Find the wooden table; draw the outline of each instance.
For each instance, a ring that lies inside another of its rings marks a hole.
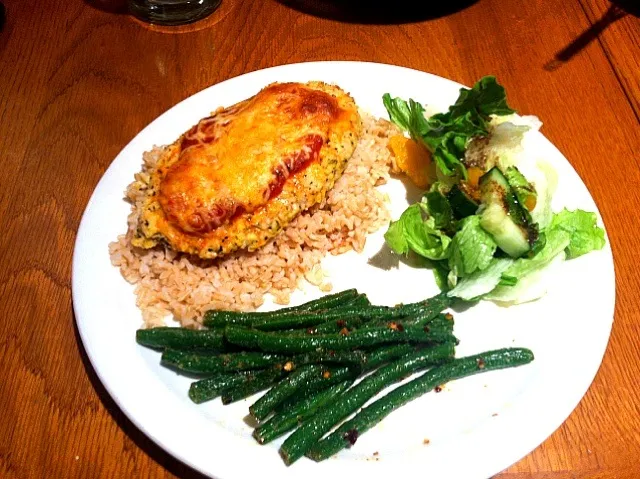
[[[71,299],[71,256],[79,221],[94,187],[116,154],[149,122],[180,100],[210,85],[248,71],[291,62],[342,59],[391,63],[423,70],[470,85],[484,74],[495,74],[507,87],[510,101],[522,114],[534,113],[544,121],[543,133],[568,157],[592,193],[605,219],[614,253],[618,289],[614,327],[602,367],[588,393],[563,426],[531,454],[496,477],[505,478],[640,478],[640,267],[640,236],[635,229],[640,226],[640,21],[635,15],[610,12],[608,0],[481,0],[460,11],[442,17],[400,24],[366,24],[321,18],[274,0],[224,0],[218,11],[200,23],[172,29],[147,26],[120,12],[119,5],[108,0],[6,0],[7,20],[0,37],[0,353],[0,476],[18,478],[195,477],[199,476],[158,448],[128,421],[105,392],[87,360],[75,330]],[[393,9],[404,2],[388,2]]]

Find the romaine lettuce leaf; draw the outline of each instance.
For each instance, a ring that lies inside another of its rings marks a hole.
[[[553,216],[549,229],[554,230],[560,230],[569,234],[570,241],[566,249],[568,259],[575,258],[594,250],[602,249],[605,245],[604,230],[597,226],[597,217],[595,213],[582,210],[569,211],[566,208]]]
[[[564,257],[564,252],[570,244],[570,234],[560,228],[550,228],[545,232],[546,240],[545,246],[532,258],[523,257],[515,260],[500,258],[494,258],[485,270],[479,270],[467,277],[460,280],[449,294],[466,300],[472,298],[476,299],[480,296],[484,299],[519,302],[536,298],[537,275],[559,256]],[[512,286],[508,286],[514,279],[518,281]],[[539,287],[537,291],[543,291]],[[502,278],[508,280],[503,282]]]
[[[467,144],[474,137],[487,135],[492,115],[507,115],[515,112],[507,106],[504,88],[498,84],[494,76],[487,76],[476,82],[472,89],[462,88],[455,104],[451,106],[447,112],[433,115],[429,119],[425,118],[423,106],[411,99],[407,102],[399,98],[392,98],[387,92],[383,97],[383,101],[392,122],[410,133],[411,137],[424,143],[431,152],[435,163],[440,172],[446,176],[454,176],[467,179],[466,169],[461,160],[464,156]]]
[[[471,141],[465,153],[465,163],[472,163],[481,158],[486,170],[498,165],[503,172],[509,167],[519,165],[529,159],[523,147],[527,133],[533,129],[527,124],[519,124],[523,117],[509,115],[512,121],[500,122],[504,117],[493,117],[488,128],[488,135],[477,137]]]
[[[463,115],[469,112],[477,112],[477,114],[485,118],[491,115],[496,115],[501,116],[511,114],[515,112],[507,105],[505,88],[498,84],[494,76],[485,76],[476,83],[471,90],[465,89],[460,89],[460,94],[457,100],[453,106],[449,108],[449,113],[454,117]]]
[[[448,249],[452,239],[435,227],[435,221],[433,217],[424,218],[423,211],[425,207],[422,203],[415,203],[406,209],[397,221],[392,221],[385,235],[386,242],[393,251],[398,254],[406,254],[411,250],[423,257],[434,260],[439,260],[448,258]]]
[[[517,278],[518,282],[513,286],[499,285],[483,298],[485,299],[516,304],[537,299],[546,293],[546,285],[553,270],[565,259],[574,258],[593,250],[602,248],[605,243],[603,230],[597,226],[597,218],[595,214],[581,210],[570,211],[564,208],[561,212],[554,214],[551,223],[544,233],[546,238],[545,246],[532,258],[521,258],[517,260],[503,272],[503,277]]]
[[[520,280],[529,274],[546,266],[558,255],[566,249],[570,243],[570,236],[567,232],[560,229],[550,229],[545,232],[546,242],[544,247],[534,256],[530,258],[525,257],[517,259],[513,263],[508,269],[504,271],[504,275],[510,277],[514,277]]]
[[[491,235],[484,230],[480,225],[480,218],[477,214],[463,219],[460,223],[460,228],[453,238],[450,246],[449,261],[449,268],[459,277],[466,277],[478,270],[482,270],[486,268],[492,260],[497,246]]]
[[[447,294],[452,297],[456,297],[468,301],[480,299],[485,295],[495,289],[499,285],[503,272],[511,266],[514,260],[507,258],[494,258],[488,266],[483,270],[479,270],[467,277],[460,279],[455,287],[450,290]]]
[[[502,285],[502,282],[492,291],[483,297],[483,299],[494,301],[507,305],[514,304],[518,304],[535,300],[545,295],[552,280],[557,273],[557,269],[565,259],[565,253],[562,252],[556,256],[545,266],[531,272],[518,280],[516,284],[511,286]],[[503,280],[505,275],[503,274]]]
[[[446,291],[450,289],[447,279],[449,272],[446,259],[439,261],[432,261],[432,270],[436,284],[441,291]]]
[[[429,191],[424,196],[424,201],[426,204],[428,215],[434,218],[434,227],[440,230],[449,231],[454,230],[454,220],[452,208],[446,196],[441,192],[437,183],[435,183]]]
[[[519,165],[520,170],[535,187],[537,195],[536,205],[531,214],[533,221],[538,224],[539,228],[543,230],[549,226],[554,214],[551,207],[552,198],[557,186],[557,173],[550,163],[544,160],[538,159],[533,166],[525,165]]]
[[[407,102],[399,98],[393,98],[387,93],[383,95],[383,103],[389,115],[391,121],[402,129],[406,131],[410,130],[412,112]],[[421,104],[417,106],[421,108]]]

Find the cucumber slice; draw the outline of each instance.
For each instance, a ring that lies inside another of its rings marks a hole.
[[[504,206],[498,203],[489,203],[481,215],[480,225],[483,229],[492,235],[498,247],[510,256],[514,258],[518,258],[529,251],[530,247],[525,231],[511,219],[505,210]]]
[[[537,229],[528,220],[528,214],[518,202],[507,180],[498,168],[494,167],[481,177],[479,182],[482,200],[484,207],[481,215],[480,226],[492,235],[499,248],[513,258],[517,258],[528,252],[537,239]]]

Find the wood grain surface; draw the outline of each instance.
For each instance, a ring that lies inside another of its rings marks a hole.
[[[211,17],[193,25],[171,29],[146,25],[121,12],[121,4],[103,0],[4,0],[8,16],[0,36],[0,433],[0,476],[10,478],[59,478],[200,477],[157,447],[127,420],[104,390],[87,360],[76,330],[71,301],[71,257],[79,221],[95,185],[118,152],[148,123],[180,100],[210,85],[245,72],[286,63],[317,60],[359,60],[391,63],[423,70],[469,85],[484,74],[495,74],[508,89],[510,103],[523,114],[536,114],[544,121],[543,132],[569,159],[594,196],[608,229],[615,260],[617,292],[614,327],[604,361],[588,393],[563,426],[532,453],[496,477],[503,479],[640,478],[640,268],[640,240],[636,230],[640,225],[640,18],[622,11],[602,21],[611,5],[607,0],[548,1],[480,0],[455,13],[422,12],[419,21],[397,16],[396,23],[376,24],[373,18],[324,18],[307,12],[314,2],[226,0]],[[389,9],[410,8],[402,2],[389,2]]]

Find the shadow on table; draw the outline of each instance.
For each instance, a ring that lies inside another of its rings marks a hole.
[[[109,13],[124,14],[128,14],[127,0],[83,0],[87,5],[101,11]]]
[[[548,71],[554,71],[567,62],[586,47],[594,40],[609,26],[618,20],[629,14],[640,18],[640,1],[636,0],[611,0],[611,5],[602,17],[598,20],[588,29],[555,55],[553,59],[548,62],[544,65],[544,69]]]
[[[319,17],[348,23],[371,24],[396,24],[420,22],[443,17],[462,10],[476,3],[479,0],[444,0],[440,2],[425,1],[421,2],[411,2],[404,0],[393,2],[372,2],[368,0],[275,0],[286,6],[301,12]]]
[[[4,28],[6,16],[6,9],[3,3],[1,1],[0,3],[0,32],[2,32]]]
[[[5,48],[11,35],[13,24],[12,22],[8,21],[8,17],[7,10],[2,2],[0,2],[0,52],[4,51]]]
[[[111,397],[102,384],[89,360],[79,335],[76,323],[74,317],[74,333],[75,337],[83,364],[92,385],[103,405],[117,424],[134,443],[147,454],[150,458],[172,474],[180,478],[187,479],[207,479],[207,477],[183,463],[167,453],[152,441],[145,435],[129,420]]]

